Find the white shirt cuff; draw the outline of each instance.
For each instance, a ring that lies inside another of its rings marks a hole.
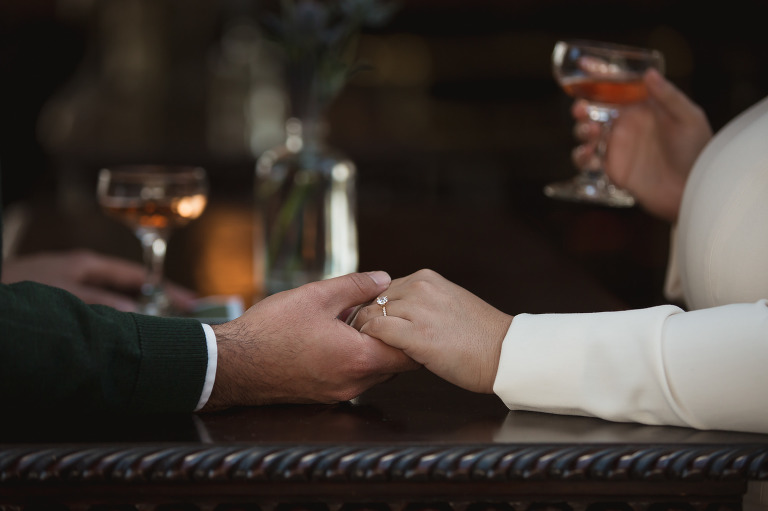
[[[515,316],[503,343],[499,366],[494,386],[495,393],[512,409],[585,416],[595,416],[614,421],[656,424],[687,425],[680,415],[668,388],[661,347],[663,327],[667,318],[682,311],[677,307],[666,305],[645,309],[585,314],[522,314]]]
[[[216,373],[217,363],[217,348],[216,337],[214,332],[210,325],[202,323],[205,334],[207,346],[208,362],[205,381],[201,395],[197,405],[195,411],[201,410],[207,402],[211,394],[213,387]]]

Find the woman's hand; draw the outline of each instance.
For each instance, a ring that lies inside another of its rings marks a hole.
[[[629,190],[650,213],[674,223],[677,219],[683,192],[688,176],[698,156],[712,137],[712,131],[703,110],[655,70],[650,70],[643,76],[649,92],[649,98],[645,102],[624,107],[614,124],[607,147],[605,170],[612,182],[618,186]],[[589,119],[584,99],[574,102],[572,113],[576,120],[575,134],[582,144],[574,149],[572,156],[575,163],[579,168],[587,168],[595,156],[595,150],[601,126]]]
[[[445,380],[475,392],[492,393],[503,340],[513,318],[499,311],[473,294],[430,270],[421,270],[413,275],[393,281],[390,287],[381,294],[387,296],[386,310],[388,316],[383,315],[382,307],[375,302],[360,309],[351,323],[363,333],[381,340],[391,346],[402,350],[411,358]]]

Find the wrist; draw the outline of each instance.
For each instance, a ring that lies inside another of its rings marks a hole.
[[[492,327],[489,333],[489,350],[487,354],[487,359],[488,373],[490,377],[485,390],[486,393],[492,393],[500,362],[502,346],[514,318],[512,315],[506,314],[499,311],[497,318],[492,323]]]
[[[233,357],[232,348],[235,344],[236,336],[234,332],[235,326],[232,321],[224,324],[214,325],[210,325],[216,337],[217,349],[217,364],[214,384],[208,400],[201,411],[206,412],[228,408],[237,404],[236,387],[233,381],[232,373]]]

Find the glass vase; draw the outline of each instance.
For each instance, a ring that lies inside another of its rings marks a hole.
[[[262,276],[262,294],[269,295],[308,283],[357,271],[358,253],[356,218],[356,169],[352,161],[325,144],[325,124],[319,121],[290,118],[286,123],[286,143],[262,153],[256,164],[256,209],[260,225],[257,247],[257,274]]]

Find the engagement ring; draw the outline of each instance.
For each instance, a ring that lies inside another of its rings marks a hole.
[[[388,304],[388,300],[387,296],[383,296],[376,299],[376,303],[381,306],[383,314],[383,316],[387,316],[386,305],[387,302]]]

